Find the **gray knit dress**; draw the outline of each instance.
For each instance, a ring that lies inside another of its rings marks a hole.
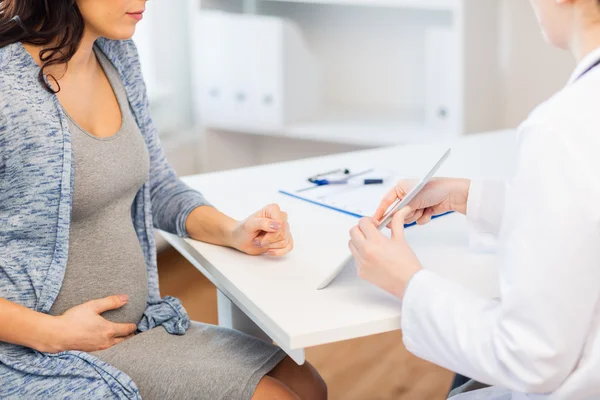
[[[126,94],[117,71],[100,50],[96,54],[106,74],[119,103],[122,117],[122,126],[116,134],[107,138],[98,138],[87,132],[69,117],[75,163],[75,173],[70,243],[66,273],[60,292],[50,311],[51,315],[58,315],[75,306],[91,300],[119,294],[129,294],[129,302],[120,309],[103,313],[104,317],[114,322],[138,324],[146,307],[148,288],[145,260],[132,223],[131,208],[134,197],[148,177],[149,158],[145,143],[129,107]],[[137,335],[111,348],[92,354],[129,375],[137,385],[143,399],[250,399],[260,379],[284,359],[285,352],[273,345],[235,331],[193,322],[191,328],[182,336],[169,335],[162,326]]]

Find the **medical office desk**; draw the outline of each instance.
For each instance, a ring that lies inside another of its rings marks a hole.
[[[358,278],[352,264],[326,290],[315,290],[315,276],[311,272],[340,262],[340,252],[346,252],[350,228],[358,222],[357,218],[280,194],[278,190],[306,181],[308,176],[338,168],[351,168],[357,165],[390,169],[409,177],[433,165],[435,155],[440,154],[444,147],[452,147],[453,153],[436,176],[504,179],[511,174],[516,154],[515,132],[503,131],[474,135],[433,145],[412,145],[365,151],[186,177],[184,182],[203,193],[220,211],[241,220],[269,203],[278,203],[289,215],[289,221],[295,242],[295,249],[285,258],[252,257],[233,250],[174,236],[163,232],[164,237],[217,287],[219,324],[277,343],[300,365],[305,361],[304,348],[400,329],[401,301]],[[409,227],[405,235],[424,266],[486,296],[495,297],[498,293],[495,254],[475,253],[469,249],[465,217],[458,214],[451,214],[435,220],[425,227]]]

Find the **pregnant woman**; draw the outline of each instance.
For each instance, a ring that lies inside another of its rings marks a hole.
[[[55,398],[94,399],[326,399],[326,387],[311,365],[296,366],[278,347],[233,331],[190,321],[180,302],[173,297],[160,298],[152,227],[210,243],[231,247],[252,255],[281,256],[291,251],[293,245],[286,214],[273,204],[242,221],[234,221],[208,204],[202,195],[183,185],[167,162],[149,114],[147,98],[137,53],[131,38],[145,7],[146,0],[0,0],[0,398],[17,399]]]

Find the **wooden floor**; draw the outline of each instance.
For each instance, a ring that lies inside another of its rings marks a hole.
[[[307,349],[307,358],[319,371],[328,385],[331,400],[430,400],[445,399],[453,375],[440,368],[418,359],[407,352],[402,343],[401,333],[399,331]],[[216,289],[206,278],[173,249],[167,249],[159,255],[159,274],[162,295],[172,295],[181,299],[192,320],[217,324]]]

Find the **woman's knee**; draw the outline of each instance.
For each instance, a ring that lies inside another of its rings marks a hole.
[[[310,389],[309,396],[308,394],[307,399],[322,400],[326,400],[328,396],[328,392],[326,383],[322,377],[316,369],[308,362],[301,366],[300,366],[307,383]]]
[[[280,364],[269,373],[269,376],[273,377],[282,382],[298,395],[300,399],[321,400],[327,399],[327,387],[325,382],[315,368],[309,362],[301,366],[298,365],[291,359],[287,356]]]
[[[300,398],[288,387],[283,383],[276,379],[269,376],[265,376],[260,381],[251,399],[252,400],[300,400]]]

